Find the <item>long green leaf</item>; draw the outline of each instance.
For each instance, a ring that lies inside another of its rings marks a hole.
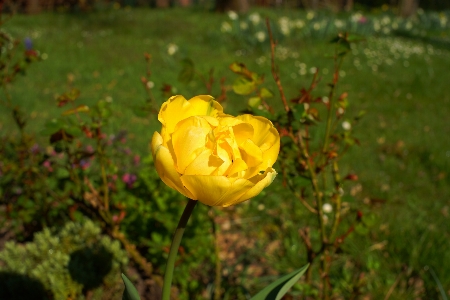
[[[282,298],[288,291],[300,278],[305,272],[309,266],[309,263],[303,267],[291,273],[281,277],[266,287],[257,294],[250,299],[252,300],[278,300]]]
[[[134,286],[132,282],[122,273],[122,278],[125,285],[125,289],[123,293],[122,300],[140,300],[140,297],[137,290]]]

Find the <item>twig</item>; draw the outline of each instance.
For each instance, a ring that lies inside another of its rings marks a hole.
[[[316,254],[313,249],[310,238],[310,231],[309,227],[305,227],[307,228],[299,229],[299,234],[303,241],[305,245],[307,252],[307,256],[308,262],[311,266],[316,256]],[[312,272],[312,268],[308,268],[305,281],[309,284],[311,280]]]
[[[398,284],[400,280],[403,273],[400,273],[397,277],[395,281],[388,291],[388,292],[385,297],[384,300],[388,300]]]
[[[335,160],[332,165],[332,170],[336,192],[335,193],[335,197],[336,203],[335,210],[334,221],[330,236],[330,240],[333,241],[335,235],[340,221],[341,209],[342,200],[341,197],[339,190],[341,182],[337,161]]]
[[[266,24],[269,36],[270,43],[271,49],[271,67],[272,75],[277,85],[281,98],[283,102],[284,108],[286,112],[290,111],[284,92],[275,63],[275,54],[276,42],[274,41],[271,29],[270,24],[269,18],[266,18]]]

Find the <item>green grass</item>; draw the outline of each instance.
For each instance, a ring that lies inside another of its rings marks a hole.
[[[427,297],[438,298],[438,284],[424,268],[428,266],[432,268],[446,291],[450,290],[450,135],[450,100],[448,74],[450,67],[450,52],[445,43],[432,45],[423,41],[391,36],[369,38],[355,46],[343,66],[345,73],[338,88],[339,92],[348,92],[350,103],[349,116],[365,109],[368,113],[354,130],[361,143],[361,147],[354,147],[346,157],[341,168],[358,174],[363,189],[354,195],[355,205],[378,216],[370,237],[355,237],[349,240],[349,252],[368,265],[367,276],[373,279],[368,291],[377,299],[382,299],[402,271],[406,278],[423,278]],[[249,47],[246,43],[220,32],[221,23],[228,20],[228,16],[192,9],[150,10],[129,10],[109,11],[86,15],[44,14],[33,16],[15,16],[3,26],[5,30],[18,38],[33,37],[34,47],[47,55],[47,60],[32,65],[24,78],[20,77],[10,89],[13,102],[27,109],[31,131],[39,131],[46,119],[58,116],[60,112],[55,106],[55,96],[66,91],[69,73],[74,75],[73,86],[81,90],[80,102],[89,104],[110,96],[114,101],[115,121],[109,126],[112,133],[126,128],[131,134],[133,146],[144,155],[154,130],[159,127],[157,120],[134,117],[131,107],[144,103],[146,95],[139,78],[145,75],[146,68],[143,54],[148,51],[153,57],[151,79],[158,89],[163,83],[171,84],[187,98],[207,91],[200,83],[182,84],[175,79],[181,69],[180,60],[185,57],[191,58],[200,72],[205,73],[213,66],[215,73],[215,91],[218,91],[218,79],[226,75],[228,87],[234,78],[227,65],[235,61],[244,61],[251,69],[266,75],[267,85],[275,90],[270,74],[268,46]],[[287,49],[287,58],[278,61],[281,71],[281,78],[289,98],[295,97],[300,88],[308,86],[311,80],[310,68],[318,66],[324,77],[317,91],[325,91],[332,67],[332,61],[328,56],[334,51],[328,42],[329,37],[321,39],[303,39],[295,35],[281,39],[281,46]],[[405,299],[413,296],[415,287],[405,279],[394,291],[390,299]],[[280,190],[281,179],[266,192],[268,209],[292,195],[281,196],[273,191]],[[233,114],[245,107],[245,102],[230,91],[226,109]],[[0,128],[2,135],[15,133],[8,114],[3,108],[0,112]],[[305,12],[266,11],[262,12],[275,18],[285,15],[292,17],[305,16]],[[172,43],[178,45],[178,51],[171,57],[167,52],[167,46]],[[159,103],[166,101],[156,87],[154,93]],[[281,102],[275,97],[270,103],[281,110]],[[269,210],[253,212],[265,219]],[[376,250],[370,251],[372,245],[381,242],[383,246]],[[357,184],[347,184],[345,188],[347,194]],[[305,64],[306,75],[300,75],[301,64]],[[242,49],[246,50],[246,56],[237,56]],[[382,199],[378,203],[367,199]],[[299,228],[308,225],[300,222]]]

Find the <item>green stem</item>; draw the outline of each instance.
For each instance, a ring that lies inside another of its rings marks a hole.
[[[335,160],[332,165],[332,171],[334,179],[335,187],[335,196],[336,206],[335,210],[334,221],[330,236],[330,240],[332,244],[333,243],[339,224],[341,215],[341,211],[342,201],[341,196],[339,192],[339,189],[341,184],[341,180],[337,161]]]
[[[186,206],[181,217],[174,235],[171,246],[169,254],[165,273],[164,278],[162,296],[162,300],[170,300],[170,294],[174,269],[176,257],[181,241],[182,237],[188,221],[193,210],[198,201],[189,199],[189,201]]]

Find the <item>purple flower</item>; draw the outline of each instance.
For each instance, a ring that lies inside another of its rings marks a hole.
[[[32,50],[33,48],[33,43],[31,38],[27,37],[24,40],[24,45],[26,50]]]
[[[82,169],[85,170],[88,168],[89,168],[90,164],[91,164],[90,160],[85,159],[81,159],[83,160],[80,160],[79,164]]]
[[[36,143],[30,148],[31,153],[33,154],[37,154],[39,153],[40,149],[39,145]]]
[[[127,173],[125,173],[122,177],[122,181],[127,184],[127,188],[131,189],[136,181],[137,180],[137,176],[133,174]]]

